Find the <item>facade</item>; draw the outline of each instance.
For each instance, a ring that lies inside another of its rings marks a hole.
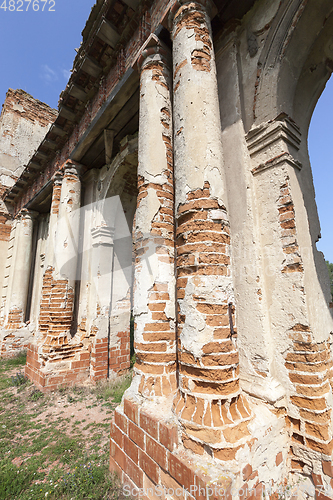
[[[323,255],[315,248],[320,235],[306,136],[313,109],[333,69],[333,6],[330,0],[158,1],[98,0],[90,15],[68,84],[61,96],[57,118],[14,186],[7,190],[3,200],[13,213],[12,246],[7,262],[9,284],[2,303],[2,326],[6,330],[12,320],[18,332],[30,324],[31,337],[25,374],[43,391],[89,378],[96,381],[128,369],[130,353],[130,318],[134,316],[135,377],[112,421],[110,466],[129,488],[142,488],[142,497],[155,498],[158,484],[173,498],[276,498],[291,492],[294,498],[333,498],[332,355],[332,299]]]
[[[0,277],[1,299],[1,319],[6,313],[6,322],[1,321],[0,340],[0,356],[10,356],[28,345],[32,333],[27,326],[23,324],[23,318],[16,322],[16,300],[22,301],[22,297],[14,297],[18,290],[13,290],[8,293],[13,293],[13,306],[11,311],[4,311],[5,301],[7,291],[10,286],[8,272],[13,251],[14,231],[12,212],[10,206],[4,203],[3,198],[4,193],[12,188],[24,170],[31,157],[40,144],[51,124],[57,116],[57,111],[37,100],[22,90],[16,90],[8,89],[0,118]],[[20,273],[22,264],[16,262],[16,272]],[[18,332],[17,323],[21,324]]]

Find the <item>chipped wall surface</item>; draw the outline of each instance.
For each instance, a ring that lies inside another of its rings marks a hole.
[[[9,89],[6,95],[5,101],[3,105],[0,120],[0,184],[5,187],[12,186],[21,173],[48,130],[51,124],[55,119],[58,112],[47,105],[37,100],[22,90],[15,90]]]
[[[95,96],[88,99],[73,129],[60,114],[62,133],[71,134],[23,194],[9,193],[16,216],[8,240],[1,309],[3,355],[29,341],[26,374],[42,391],[87,380],[94,382],[126,372],[130,365],[130,325],[134,323],[135,364],[132,383],[115,413],[111,428],[110,469],[117,472],[125,484],[153,500],[156,485],[169,489],[165,497],[202,500],[214,486],[211,498],[243,499],[284,498],[328,500],[333,498],[332,357],[333,312],[323,257],[315,247],[320,231],[306,141],[308,125],[315,102],[332,70],[331,35],[333,8],[330,0],[232,2],[211,1],[169,2],[161,0],[146,5],[138,15],[139,29],[129,36],[107,78],[102,79]],[[137,70],[138,134],[126,135],[107,124],[105,103],[115,100],[116,126],[128,115],[128,81]],[[71,152],[86,148],[88,159],[103,137],[106,165],[81,164],[71,158]],[[33,210],[35,197],[44,208],[40,213]],[[109,4],[107,0],[100,4],[100,16]],[[124,116],[117,100],[124,99]],[[93,128],[101,124],[99,139]],[[71,86],[64,93],[79,91]],[[68,103],[77,102],[71,93]]]
[[[21,174],[32,155],[37,148],[43,138],[57,115],[57,111],[45,104],[36,100],[31,96],[22,90],[15,90],[9,89],[3,106],[0,118],[0,238],[0,287],[2,288],[5,277],[4,271],[11,226],[11,217],[3,201],[3,195],[6,189],[12,186]]]

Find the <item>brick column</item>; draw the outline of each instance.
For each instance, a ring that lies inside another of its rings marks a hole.
[[[24,209],[17,216],[14,228],[15,234],[13,252],[11,255],[11,260],[9,273],[9,283],[6,301],[7,302],[6,311],[7,309],[6,320],[6,329],[15,329],[21,326],[25,319],[31,269],[34,220],[38,213],[36,212]]]
[[[139,393],[145,396],[166,396],[175,391],[176,386],[175,303],[174,251],[174,207],[172,141],[172,116],[170,92],[171,83],[167,49],[163,48],[157,37],[151,36],[145,46],[139,61],[141,68],[139,129],[138,193],[135,229],[135,275],[134,298],[135,338],[136,362],[135,371],[139,381]]]
[[[248,421],[251,417],[245,398],[240,394],[239,377],[239,359],[236,340],[234,296],[230,265],[230,236],[222,153],[221,132],[215,62],[209,14],[205,6],[199,3],[193,2],[183,4],[174,10],[172,33],[173,44],[174,92],[174,130],[175,192],[177,275],[179,393],[174,402],[174,409],[182,425],[184,445],[201,455],[208,446],[215,458],[223,460],[234,459],[238,448],[249,439]]]
[[[89,375],[90,353],[79,334],[72,337],[73,318],[79,244],[80,222],[81,183],[80,178],[81,166],[68,161],[54,179],[46,257],[46,269],[43,278],[38,334],[29,346],[25,374],[43,391],[51,390],[64,385],[68,386],[86,380]]]
[[[61,345],[67,342],[67,337],[71,328],[73,317],[75,282],[76,278],[78,255],[78,244],[80,224],[79,211],[80,206],[81,184],[79,176],[80,167],[70,162],[65,165],[61,186],[59,176],[55,179],[50,218],[49,241],[47,253],[47,268],[43,280],[41,308],[39,327],[41,333],[48,336],[44,345]]]

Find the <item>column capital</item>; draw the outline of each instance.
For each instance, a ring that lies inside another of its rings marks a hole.
[[[298,152],[302,140],[300,128],[286,113],[280,113],[275,119],[261,124],[252,128],[245,136],[253,167],[252,172],[254,175],[264,170],[286,163],[300,170],[303,165],[297,160]]]
[[[61,184],[63,177],[63,172],[60,170],[58,170],[53,176],[52,178],[53,186],[56,185],[61,185]]]
[[[179,17],[179,16],[183,17],[191,12],[196,11],[205,11],[209,17],[211,21],[217,13],[217,8],[215,4],[212,0],[193,0],[195,1],[187,0],[176,0],[169,10],[168,17],[168,24],[169,30],[172,34],[175,19]]]
[[[15,217],[16,219],[25,220],[29,219],[34,220],[39,216],[39,212],[32,210],[28,210],[30,209],[23,208]]]
[[[115,228],[110,226],[100,226],[102,227],[93,228],[91,229],[92,241],[92,245],[93,247],[104,246],[113,246],[114,242],[114,234]]]
[[[171,67],[172,66],[171,51],[155,34],[151,34],[146,41],[143,46],[135,62],[134,63],[137,67],[140,72],[147,62],[156,59]]]
[[[64,171],[64,176],[71,175],[75,175],[80,178],[84,173],[86,168],[85,166],[74,161],[70,159],[68,159],[63,165],[60,169]]]

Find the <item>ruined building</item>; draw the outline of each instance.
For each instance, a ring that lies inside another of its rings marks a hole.
[[[215,0],[176,1],[98,0],[87,22],[69,82],[61,96],[57,117],[17,180],[4,193],[4,203],[14,218],[9,241],[1,309],[2,351],[8,351],[24,329],[30,333],[26,374],[43,391],[89,378],[95,381],[128,369],[130,320],[133,310],[136,359],[133,382],[115,413],[111,429],[111,466],[129,487],[144,488],[144,497],[154,498],[154,485],[163,485],[173,497],[202,500],[213,487],[211,498],[262,498],[264,492],[274,499],[290,485],[297,498],[333,499],[332,356],[330,338],[333,331],[331,294],[324,259],[315,246],[320,234],[306,136],[312,112],[333,68],[333,5],[331,0]],[[44,110],[50,122],[54,114]]]

